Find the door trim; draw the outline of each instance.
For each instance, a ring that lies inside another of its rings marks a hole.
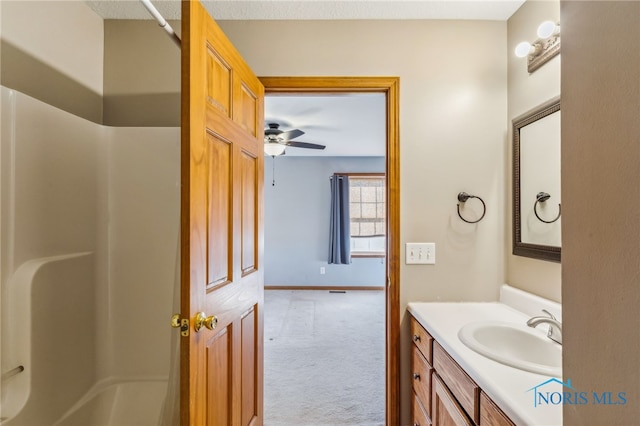
[[[399,77],[259,77],[265,89],[265,95],[272,93],[313,93],[378,92],[386,94],[386,165],[387,187],[387,253],[386,322],[386,425],[400,425],[400,386],[399,373],[400,333],[400,165],[399,138]]]

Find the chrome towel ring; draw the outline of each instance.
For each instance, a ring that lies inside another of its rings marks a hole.
[[[483,219],[486,213],[486,205],[484,201],[480,197],[473,195],[468,194],[465,192],[460,192],[457,197],[459,202],[457,205],[457,209],[458,215],[460,219],[467,223],[473,224],[477,223]],[[464,203],[471,198],[475,198],[479,200],[482,204],[483,208],[483,212],[480,218],[474,221],[470,221],[463,218],[460,212],[460,203]]]
[[[541,222],[549,224],[555,222],[560,218],[561,214],[561,205],[559,202],[558,207],[558,213],[556,218],[552,220],[548,221],[543,219],[538,215],[537,211],[537,207],[539,203],[543,203],[547,201],[550,197],[550,194],[543,192],[539,192],[536,196],[536,200],[534,206],[534,211],[535,215]]]

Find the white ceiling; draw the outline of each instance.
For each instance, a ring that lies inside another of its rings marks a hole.
[[[280,124],[280,129],[284,131],[296,128],[306,132],[301,136],[292,140],[294,141],[315,143],[327,146],[322,150],[286,147],[286,156],[384,156],[386,147],[386,99],[383,93],[352,93],[350,94],[316,95],[272,95],[265,97],[265,127],[274,122]]]
[[[265,99],[265,128],[269,122],[278,122],[284,131],[298,128],[306,133],[294,140],[326,145],[326,150],[318,150],[287,147],[286,156],[385,156],[385,99],[383,94],[345,94],[340,95],[290,95],[270,96]],[[358,0],[295,0],[201,0],[211,15],[217,20],[304,20],[377,19],[449,19],[506,20],[523,4],[525,0],[412,0],[408,1]],[[92,1],[86,0],[87,4],[103,19],[153,19],[138,0],[110,0]],[[180,0],[151,0],[165,19],[180,20]]]
[[[326,19],[330,20],[347,19],[461,19],[484,20],[506,20],[523,4],[524,0],[388,0],[296,0],[200,0],[215,19],[222,20],[277,20]],[[106,0],[90,1],[85,2],[99,15],[105,19],[150,19],[149,14],[139,2],[134,0]],[[180,0],[151,0],[155,6],[166,19],[180,19]]]

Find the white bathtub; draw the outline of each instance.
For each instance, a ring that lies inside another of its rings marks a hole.
[[[1,367],[3,372],[13,370],[20,365],[25,370],[1,382],[0,422],[3,426],[49,424],[56,420],[95,383],[95,336],[94,256],[90,251],[35,259],[23,263],[8,281],[3,306]]]
[[[167,376],[113,377],[95,382],[95,329],[94,262],[92,253],[75,253],[31,260],[20,266],[9,281],[7,296],[3,321],[2,371],[9,371],[14,366],[23,366],[24,370],[2,382],[0,412],[0,426],[58,425],[63,426],[142,426],[159,424],[168,382]]]
[[[146,380],[122,382],[104,382],[95,386],[67,413],[58,421],[53,426],[156,426],[160,424],[160,418],[167,387],[167,379],[163,380]]]

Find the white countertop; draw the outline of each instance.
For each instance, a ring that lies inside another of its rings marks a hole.
[[[496,362],[477,353],[462,343],[457,336],[460,328],[470,322],[483,321],[498,321],[525,324],[529,316],[503,303],[496,302],[490,303],[463,302],[457,303],[435,302],[415,302],[408,304],[408,310],[479,386],[510,418],[517,425],[549,426],[562,424],[562,402],[556,405],[539,403],[535,406],[535,390],[531,389],[542,384],[541,389],[545,392],[563,392],[561,380],[543,384],[552,377],[525,371]]]

